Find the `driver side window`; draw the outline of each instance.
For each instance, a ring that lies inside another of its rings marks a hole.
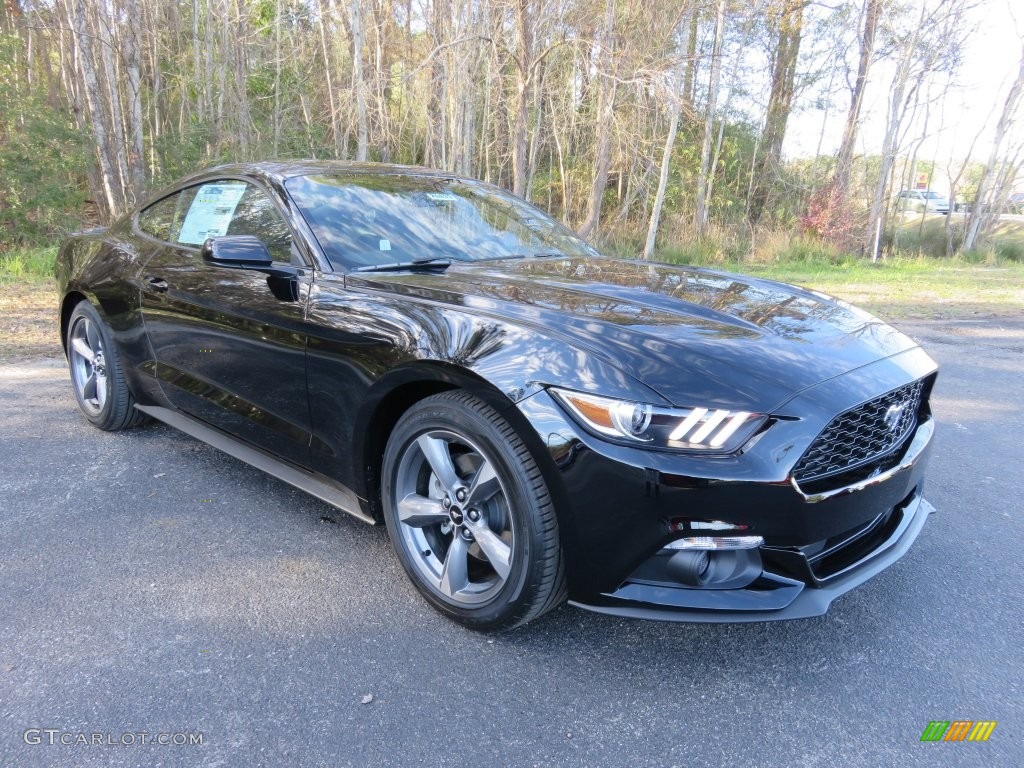
[[[259,188],[250,184],[242,196],[228,226],[227,235],[252,235],[258,237],[267,247],[274,261],[287,262],[291,261],[292,236],[289,228],[268,196]]]
[[[225,180],[201,184],[182,191],[177,208],[185,212],[175,240],[182,245],[200,246],[207,238],[228,235],[251,235],[261,239],[275,261],[292,262],[292,238],[290,229],[267,194],[254,184],[236,180]]]

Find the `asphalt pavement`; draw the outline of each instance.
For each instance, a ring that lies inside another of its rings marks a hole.
[[[372,528],[165,426],[108,435],[91,427],[78,412],[62,362],[40,359],[0,366],[0,766],[844,766],[1024,765],[1024,617],[1020,563],[1024,532],[1024,319],[906,325],[943,366],[933,404],[940,425],[925,494],[938,509],[905,559],[835,603],[825,618],[749,625],[687,625],[620,620],[565,608],[510,634],[494,637],[463,630],[429,610],[401,571],[382,528]],[[922,732],[931,720],[997,721],[988,742],[920,742]]]

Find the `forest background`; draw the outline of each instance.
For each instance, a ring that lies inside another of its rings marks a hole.
[[[840,262],[910,254],[999,264],[1024,261],[1024,224],[1014,215],[1024,152],[1024,40],[1002,52],[991,75],[994,94],[967,104],[976,132],[939,151],[929,139],[958,121],[964,124],[962,74],[986,14],[999,12],[1017,24],[1007,0],[752,0],[0,0],[0,259],[7,274],[47,272],[59,237],[73,229],[107,223],[180,175],[217,163],[276,158],[329,158],[427,165],[490,181],[522,195],[612,253],[688,263]],[[911,188],[936,189],[959,204],[945,217],[904,210],[897,193]],[[787,157],[787,136],[797,124],[802,146],[815,145],[807,114],[825,114],[814,151]],[[828,117],[840,138],[829,147]]]

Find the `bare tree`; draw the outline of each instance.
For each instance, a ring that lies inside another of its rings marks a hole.
[[[665,140],[660,168],[658,185],[651,208],[646,237],[641,258],[650,259],[653,254],[668,183],[680,117],[686,95],[687,80],[685,59],[679,65],[668,73],[667,81],[663,86],[669,106],[669,124]],[[687,2],[684,7],[680,24],[681,34],[677,44],[679,50],[690,51],[690,38],[693,28],[691,21],[697,16],[697,7],[695,2]]]
[[[596,142],[594,154],[593,173],[586,216],[578,231],[583,238],[590,237],[598,228],[611,159],[611,145],[617,85],[616,50],[614,33],[615,13],[615,0],[607,0],[600,35],[595,45],[601,60],[597,88],[598,92]]]
[[[974,248],[980,237],[984,236],[998,218],[1000,211],[1000,198],[1004,199],[1020,165],[1019,156],[1024,148],[1024,139],[1013,152],[1006,144],[1011,128],[1018,116],[1024,94],[1024,48],[1022,53],[1017,76],[1010,88],[995,129],[990,154],[978,186],[976,198],[965,227],[963,249],[968,250]]]
[[[368,151],[368,132],[366,92],[363,70],[363,56],[362,11],[360,0],[351,0],[349,21],[351,33],[352,55],[352,88],[355,99],[355,104],[357,131],[357,141],[356,160],[363,162],[367,161]]]
[[[749,216],[754,223],[760,220],[777,175],[781,159],[782,146],[790,113],[792,109],[797,68],[803,31],[803,12],[808,0],[779,0],[778,6],[772,7],[769,13],[770,24],[774,29],[775,43],[772,58],[771,88],[761,140],[761,149],[755,174],[755,184],[749,208]]]
[[[902,137],[901,131],[907,118],[919,104],[922,88],[928,76],[956,65],[966,26],[963,19],[965,0],[937,0],[933,3],[921,3],[919,13],[902,30],[894,25],[891,47],[893,51],[895,72],[889,85],[890,95],[888,105],[886,126],[882,146],[880,170],[874,184],[865,236],[866,250],[873,260],[877,258],[886,200],[886,194]]]
[[[709,215],[707,193],[711,160],[712,137],[718,97],[720,76],[722,65],[722,52],[726,13],[726,0],[718,0],[716,13],[710,73],[705,112],[704,128],[700,159],[700,167],[697,179],[694,218],[694,225],[698,233],[703,233],[707,227]]]
[[[885,9],[887,0],[866,0],[863,12],[863,27],[859,37],[859,49],[858,66],[855,79],[850,88],[850,102],[832,184],[835,206],[844,206],[849,193],[850,175],[860,124],[862,107],[868,79],[875,54],[875,45],[879,21]]]

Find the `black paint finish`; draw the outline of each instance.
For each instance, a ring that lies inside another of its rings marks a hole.
[[[935,378],[936,365],[913,341],[874,317],[835,300],[791,286],[711,271],[600,257],[552,258],[455,263],[441,271],[347,272],[334,269],[284,188],[288,177],[343,169],[348,173],[448,176],[402,167],[311,163],[234,166],[192,176],[148,202],[204,181],[228,178],[248,181],[268,192],[293,233],[293,259],[271,271],[204,263],[199,248],[164,243],[140,231],[132,214],[108,229],[71,237],[60,249],[56,271],[64,319],[81,297],[93,303],[110,326],[140,404],[173,407],[295,464],[321,472],[352,488],[376,515],[380,458],[389,428],[411,401],[443,389],[467,388],[501,409],[534,453],[556,501],[572,601],[628,615],[678,611],[681,598],[660,587],[629,582],[632,574],[679,534],[679,521],[729,521],[765,538],[765,577],[817,587],[793,565],[808,548],[862,526],[921,494],[927,446],[909,468],[887,482],[812,504],[791,480],[792,469],[815,436],[838,413],[912,381]],[[665,406],[717,407],[771,414],[770,426],[736,455],[704,456],[610,444],[582,430],[545,390],[549,385]],[[715,603],[725,621],[753,598],[722,590]]]

